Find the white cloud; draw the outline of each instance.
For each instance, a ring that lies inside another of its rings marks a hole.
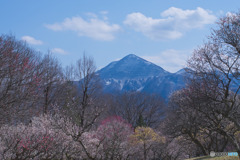
[[[128,14],[124,22],[125,25],[127,25],[135,30],[135,31],[143,33],[146,36],[152,39],[161,40],[172,39],[176,39],[181,37],[188,30],[196,28],[201,28],[208,24],[211,24],[215,22],[216,18],[216,16],[212,15],[210,11],[205,10],[199,7],[195,10],[183,10],[178,8],[172,7],[167,10],[161,13],[161,18],[157,19],[151,18],[153,17],[148,17],[143,14],[138,12],[134,13]]]
[[[50,50],[52,51],[50,52],[55,53],[65,55],[69,53],[60,48],[54,48]]]
[[[105,21],[109,20],[108,19],[107,15],[108,13],[108,11],[101,11],[100,13]]]
[[[88,17],[93,18],[98,18],[98,16],[94,13],[90,12],[86,12],[88,13],[85,13]]]
[[[159,55],[155,56],[140,56],[143,58],[147,60],[160,66],[166,70],[172,72],[172,73],[176,72],[181,69],[185,67],[186,66],[186,62],[188,58],[191,54],[191,51],[180,51],[172,49],[171,49],[161,52]]]
[[[104,15],[108,14],[108,11],[104,10],[99,12],[101,13],[100,14]]]
[[[25,41],[30,44],[37,45],[41,45],[44,43],[40,40],[37,40],[34,38],[30,36],[24,36],[21,38],[24,42]]]
[[[82,19],[84,18],[78,17],[66,18],[63,22],[59,23],[44,25],[49,29],[50,29],[54,31],[62,31],[67,30],[76,32],[79,36],[84,36],[92,38],[98,40],[109,41],[114,39],[115,38],[114,34],[119,31],[120,31],[120,26],[116,24],[109,24],[106,18],[102,20],[103,19],[99,19],[97,16],[93,16],[96,14],[92,14],[88,13],[88,15],[91,17],[87,20]]]

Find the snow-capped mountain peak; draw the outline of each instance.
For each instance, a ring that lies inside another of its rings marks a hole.
[[[136,79],[149,77],[156,76],[161,76],[169,73],[159,66],[158,66],[139,57],[133,54],[130,54],[118,61],[113,62],[108,65],[97,72],[102,76],[100,77],[106,78],[127,79],[131,78],[129,79],[138,78]]]

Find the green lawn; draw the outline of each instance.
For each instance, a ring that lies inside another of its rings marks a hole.
[[[205,156],[203,157],[199,157],[188,159],[185,160],[239,160],[239,158],[234,156],[230,156],[220,157],[215,157]]]

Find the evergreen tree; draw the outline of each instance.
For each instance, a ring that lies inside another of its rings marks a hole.
[[[146,127],[146,124],[142,115],[143,114],[140,114],[138,119],[136,123],[136,127]]]

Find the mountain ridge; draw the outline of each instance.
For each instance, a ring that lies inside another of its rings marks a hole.
[[[147,77],[151,76],[162,75],[168,73],[168,72],[164,70],[164,69],[157,65],[139,57],[133,54],[130,54],[126,56],[118,61],[116,61],[112,62],[105,67],[96,72],[100,74],[100,76],[101,76],[105,78],[118,78],[116,79],[123,78],[132,78]]]
[[[154,94],[158,94],[164,98],[164,99],[168,99],[171,93],[175,91],[184,87],[185,85],[184,79],[185,73],[184,68],[174,73],[171,73],[165,70],[161,67],[155,64],[133,54],[129,54],[121,59],[110,63],[105,67],[101,69],[96,72],[100,77],[103,87],[103,91],[107,93],[119,93],[129,91],[133,91],[144,92]]]

